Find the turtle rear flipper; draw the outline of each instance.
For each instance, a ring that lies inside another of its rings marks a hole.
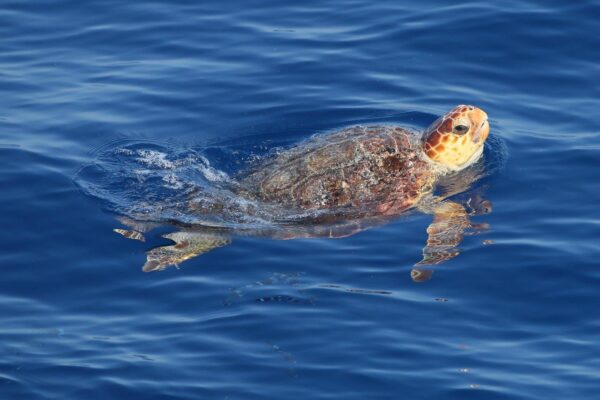
[[[216,248],[224,246],[230,243],[231,239],[226,235],[212,232],[186,231],[179,231],[163,235],[163,237],[174,242],[173,244],[153,248],[146,253],[147,260],[142,269],[144,272],[148,272],[162,270],[172,265],[176,265],[191,258],[204,254]]]
[[[139,241],[144,242],[146,241],[145,236],[141,233],[135,230],[128,230],[116,228],[112,230],[126,238]]]
[[[116,228],[112,230],[126,238],[143,242],[147,241],[146,240],[144,233],[148,232],[157,227],[161,225],[155,222],[143,221],[138,221],[128,217],[124,216],[116,216],[118,222],[130,229],[126,229]]]
[[[130,230],[139,232],[140,233],[144,233],[148,232],[161,225],[156,222],[136,220],[129,217],[123,216],[116,216],[116,220],[123,225],[129,228]]]

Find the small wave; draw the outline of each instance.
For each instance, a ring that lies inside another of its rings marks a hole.
[[[174,169],[177,165],[172,161],[168,160],[166,154],[158,151],[152,150],[138,150],[137,153],[138,157],[136,158],[140,163],[149,167],[157,168],[162,169]],[[119,149],[118,152],[125,155],[133,155],[130,149]]]
[[[221,182],[232,183],[232,180],[226,172],[215,169],[211,166],[209,160],[203,156],[199,156],[199,160],[203,162],[197,166],[197,167],[207,180],[214,182]]]

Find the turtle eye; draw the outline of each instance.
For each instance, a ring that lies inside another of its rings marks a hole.
[[[469,128],[465,125],[456,125],[453,129],[453,133],[460,135],[466,134]]]

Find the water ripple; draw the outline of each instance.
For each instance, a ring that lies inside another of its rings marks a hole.
[[[600,325],[597,310],[600,253],[598,101],[600,94],[598,5],[590,2],[527,1],[446,3],[436,0],[414,3],[354,0],[284,4],[271,1],[123,3],[117,0],[28,2],[7,0],[0,9],[0,168],[2,247],[0,254],[0,394],[7,399],[113,398],[118,399],[340,399],[391,398],[430,399],[589,399],[597,397],[599,352],[596,345]],[[494,212],[472,218],[489,229],[464,238],[461,256],[435,268],[429,282],[415,285],[409,274],[425,243],[431,216],[416,214],[344,239],[279,241],[248,236],[159,275],[140,273],[140,257],[153,246],[163,243],[164,228],[146,233],[147,242],[125,241],[111,230],[119,226],[104,199],[122,207],[144,194],[164,199],[182,183],[173,169],[192,180],[232,177],[237,170],[269,153],[322,133],[352,125],[395,124],[421,129],[450,107],[461,102],[479,105],[490,115],[493,136],[488,150],[490,174],[481,181]],[[96,198],[83,196],[72,181],[82,177],[107,191]],[[133,163],[141,180],[155,178],[152,185],[130,180]],[[132,159],[113,152],[119,148],[133,151]],[[205,168],[203,174],[190,173],[198,164]]]

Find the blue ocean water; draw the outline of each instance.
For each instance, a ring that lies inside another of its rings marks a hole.
[[[600,388],[600,324],[598,288],[600,284],[600,124],[597,117],[600,106],[600,6],[597,2],[521,1],[489,2],[305,1],[292,4],[273,1],[179,2],[62,1],[28,2],[6,0],[0,7],[0,223],[3,228],[0,238],[0,399],[593,399]],[[189,154],[203,148],[211,163],[228,173],[275,147],[292,145],[313,135],[358,124],[394,124],[422,129],[455,104],[477,104],[489,114],[493,138],[488,162],[496,166],[479,185],[494,211],[473,220],[490,225],[488,231],[464,238],[459,256],[437,267],[428,283],[414,283],[409,272],[421,254],[431,216],[418,213],[338,240],[312,238],[284,241],[252,236],[236,237],[233,243],[161,272],[143,273],[144,252],[161,243],[166,227],[149,232],[146,243],[124,239],[111,230],[118,227],[111,201],[123,200],[127,182],[107,184],[105,175],[86,175],[83,181],[108,190],[93,197],[82,188],[81,171],[106,167],[106,155],[119,148],[161,149],[166,154]]]

